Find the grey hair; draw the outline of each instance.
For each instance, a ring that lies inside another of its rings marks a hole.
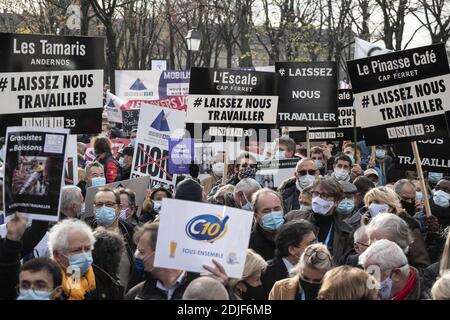
[[[61,195],[61,203],[60,208],[64,210],[68,208],[69,205],[75,202],[79,201],[79,195],[81,194],[81,190],[79,187],[72,185],[67,185],[62,188]],[[79,191],[79,193],[77,192],[75,191]]]
[[[186,289],[183,295],[182,299],[185,300],[229,300],[229,296],[227,291],[222,283],[217,280],[207,276],[203,276],[196,279],[191,282]]]
[[[354,242],[358,242],[366,236],[368,236],[367,229],[367,227],[363,225],[362,225],[353,233]]]
[[[333,268],[333,264],[331,255],[327,248],[324,244],[320,243],[315,243],[317,244],[312,244],[308,246],[302,254],[297,265],[293,268],[293,273],[299,275],[304,268],[307,267],[316,270],[327,271]],[[319,257],[319,252],[326,256],[325,260]],[[312,250],[312,254],[308,255],[306,253]]]
[[[385,272],[397,268],[408,266],[408,260],[404,252],[400,246],[394,242],[389,240],[383,239],[375,242],[368,247],[359,257],[359,262],[366,270],[370,267],[377,266],[381,272]],[[409,269],[402,268],[402,273],[406,276],[409,271]]]
[[[260,184],[254,179],[250,178],[244,178],[238,183],[237,184],[234,190],[234,194],[238,194],[236,193],[243,191],[241,192],[247,193],[251,190],[257,191],[261,189],[262,188]],[[249,201],[252,199],[248,199]]]
[[[278,139],[278,143],[279,145],[281,144],[286,146],[289,152],[294,152],[295,150],[296,145],[294,140],[292,138],[286,137],[281,137]]]
[[[90,169],[93,167],[97,167],[101,168],[102,172],[104,169],[103,165],[100,162],[96,161],[92,161],[94,162],[89,162],[85,167],[85,173],[87,177],[90,173]]]
[[[367,233],[370,239],[370,234],[375,230],[383,234],[387,238],[393,241],[400,246],[406,255],[408,253],[409,247],[413,241],[413,239],[410,228],[406,222],[395,214],[386,213],[384,214],[380,214],[373,218],[370,222],[367,228]]]
[[[395,192],[399,195],[403,187],[407,184],[411,185],[412,188],[415,189],[415,185],[409,180],[407,179],[400,179],[394,184],[394,188]]]
[[[68,235],[74,231],[78,231],[86,234],[90,240],[92,249],[95,242],[95,238],[91,227],[84,222],[77,219],[66,219],[59,222],[52,227],[49,233],[48,242],[48,246],[51,254],[53,258],[54,251],[62,252],[66,252],[69,247]]]

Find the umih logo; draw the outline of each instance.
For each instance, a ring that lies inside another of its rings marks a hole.
[[[212,242],[216,241],[225,236],[227,232],[227,221],[229,220],[229,216],[225,216],[222,221],[219,217],[209,214],[202,214],[191,219],[187,224],[185,230],[187,235],[192,239],[202,241]]]

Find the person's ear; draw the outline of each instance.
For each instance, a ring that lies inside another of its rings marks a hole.
[[[293,256],[297,255],[296,254],[295,250],[295,246],[291,245],[289,245],[288,248],[288,253]]]

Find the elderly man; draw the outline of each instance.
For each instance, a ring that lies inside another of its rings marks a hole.
[[[82,192],[80,188],[76,186],[69,185],[62,188],[61,196],[60,213],[60,220],[68,218],[80,218],[80,217],[84,210],[83,206],[84,204],[84,198]]]
[[[309,221],[315,225],[318,241],[326,245],[329,250],[332,254],[335,262],[339,261],[346,252],[352,247],[353,243],[351,236],[353,229],[350,225],[343,221],[342,217],[335,210],[343,198],[343,188],[335,178],[329,177],[324,178],[319,178],[313,183],[312,204],[312,209],[308,212],[300,212],[296,217]]]
[[[408,260],[402,249],[394,242],[384,239],[372,243],[368,249],[362,253],[359,258],[359,262],[367,272],[379,278],[379,282],[372,285],[379,285],[379,295],[382,300],[420,300],[429,298],[419,273],[416,269],[408,264]]]
[[[358,261],[359,255],[365,251],[369,246],[369,240],[367,232],[367,227],[363,225],[353,232],[353,237],[354,241],[353,246],[344,256],[341,260],[339,264],[348,265],[355,267],[359,266],[358,265]]]
[[[86,176],[85,181],[80,181],[77,186],[81,189],[83,197],[85,198],[86,196],[86,191],[88,187],[95,186],[101,186],[106,184],[106,180],[104,176],[104,170],[103,165],[96,161],[87,164],[85,168],[85,174]]]
[[[48,245],[54,260],[59,264],[62,274],[62,286],[65,295],[69,300],[100,299],[108,299],[115,300],[123,298],[123,288],[101,269],[93,265],[92,251],[95,240],[92,230],[87,224],[79,220],[73,219],[65,219],[56,224],[50,231]]]
[[[420,201],[416,202],[416,188],[413,182],[407,179],[399,179],[394,185],[394,189],[397,194],[401,200],[401,204],[403,208],[410,216],[414,216],[417,210],[420,209]]]
[[[226,289],[222,283],[215,279],[208,277],[203,276],[196,279],[191,282],[186,289],[183,295],[183,300],[229,300],[229,295]]]
[[[254,193],[261,189],[261,185],[255,180],[251,178],[245,178],[240,181],[236,186],[233,193],[228,193],[224,195],[224,205],[232,207],[240,208],[244,210],[252,211],[253,209],[251,201],[252,197]]]
[[[275,249],[275,237],[277,230],[279,230],[285,221],[283,215],[284,215],[281,195],[270,189],[261,189],[253,195],[252,203],[255,220],[255,224],[251,233],[249,247],[262,256],[265,260],[269,260],[274,257]]]
[[[304,158],[297,163],[296,170],[293,177],[286,180],[281,183],[278,190],[281,195],[283,200],[284,208],[287,212],[301,208],[300,207],[299,200],[299,196],[302,190],[312,185],[320,173],[314,160],[308,158]]]

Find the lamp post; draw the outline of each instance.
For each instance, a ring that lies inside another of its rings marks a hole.
[[[189,30],[187,36],[185,37],[188,49],[187,63],[186,64],[187,69],[190,69],[191,65],[191,57],[192,59],[191,52],[194,51],[198,51],[200,46],[201,40],[201,34],[196,28],[192,28],[194,29]]]

